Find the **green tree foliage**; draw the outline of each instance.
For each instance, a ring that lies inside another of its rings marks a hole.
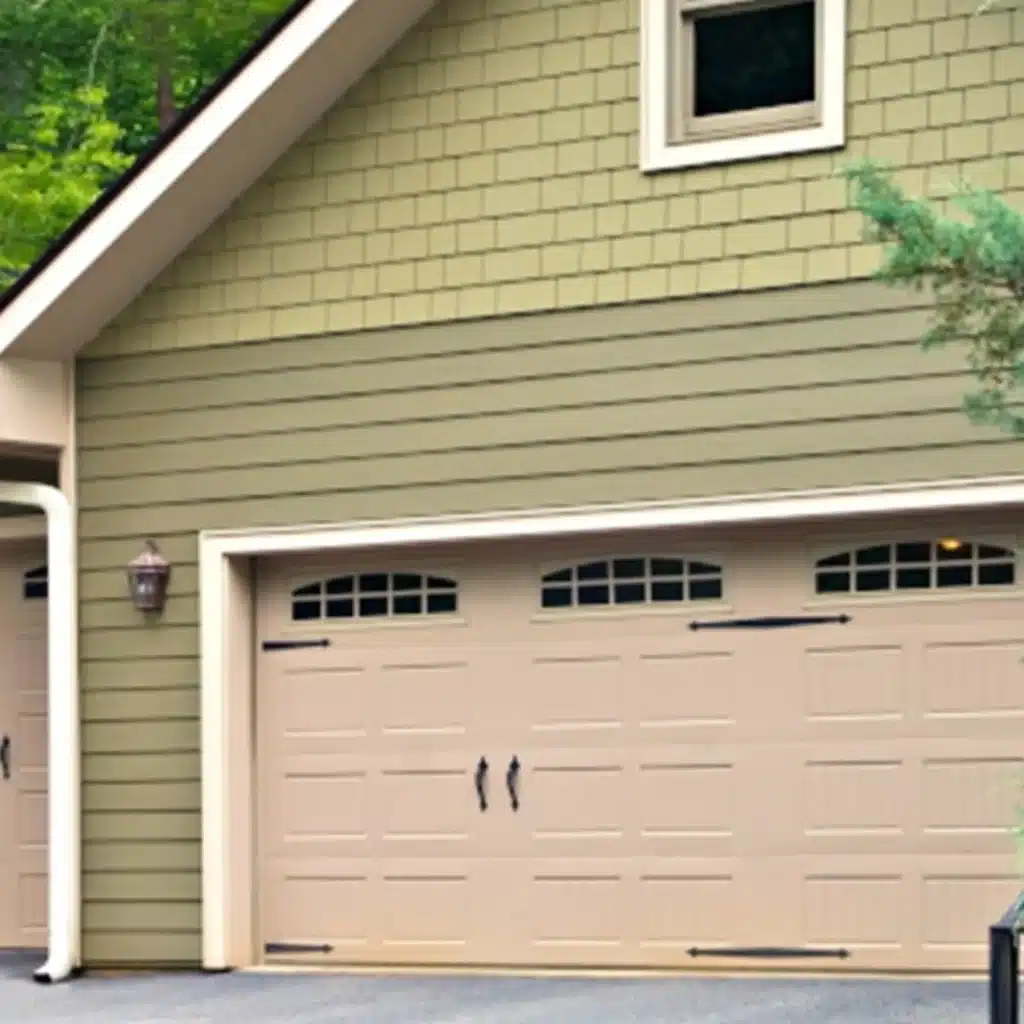
[[[995,425],[1018,436],[1024,436],[1024,416],[1020,415],[1017,388],[1024,383],[1024,216],[992,192],[964,186],[951,197],[951,216],[944,215],[928,200],[908,196],[886,172],[870,162],[859,162],[844,171],[852,187],[852,204],[867,218],[869,239],[883,243],[885,254],[877,275],[889,284],[930,290],[935,302],[930,326],[922,341],[926,348],[953,342],[966,345],[968,364],[978,385],[964,400],[968,414],[975,422]]]
[[[291,0],[4,0],[0,5],[0,292],[44,251],[181,111],[191,106],[267,27]]]
[[[0,154],[0,288],[8,286],[53,240],[98,197],[105,183],[130,165],[131,157],[117,150],[123,131],[105,115],[103,89],[95,86],[78,90],[69,104],[40,103],[27,107],[24,140],[11,143]]]
[[[22,134],[19,117],[29,103],[59,102],[83,86],[99,85],[107,91],[109,117],[125,131],[119,145],[127,153],[138,154],[159,131],[158,81],[166,75],[177,111],[187,109],[241,54],[286,6],[290,0],[5,0],[0,6],[0,146]]]

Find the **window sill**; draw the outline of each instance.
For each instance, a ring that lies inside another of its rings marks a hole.
[[[842,126],[821,126],[745,136],[675,144],[651,141],[642,147],[641,168],[644,173],[650,173],[808,153],[842,149],[845,144],[845,134]]]

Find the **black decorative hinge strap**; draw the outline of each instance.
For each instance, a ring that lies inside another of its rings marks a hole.
[[[261,647],[262,651],[276,651],[317,648],[326,648],[330,646],[330,639],[322,638],[324,639],[298,640],[263,641]]]
[[[695,631],[705,629],[736,629],[765,630],[834,624],[845,625],[852,621],[852,617],[845,614],[830,616],[771,616],[723,620],[697,621],[690,622],[690,629]]]
[[[847,959],[851,953],[844,948],[772,947],[727,947],[723,948],[705,947],[693,947],[687,951],[691,957],[749,958],[760,959],[788,959],[792,958],[813,959],[830,958]]]
[[[333,952],[333,946],[326,944],[313,944],[278,942],[267,942],[264,947],[265,953],[269,955],[316,953],[325,954]]]

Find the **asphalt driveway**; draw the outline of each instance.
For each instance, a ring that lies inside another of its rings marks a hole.
[[[486,978],[391,978],[363,976],[236,974],[217,976],[159,975],[113,978],[87,978],[50,988],[32,983],[26,963],[0,962],[0,1019],[21,1024],[72,1022],[79,1024],[332,1024],[632,1024],[964,1024],[982,1024],[986,1020],[985,987],[981,982],[866,981],[729,979],[609,980]]]

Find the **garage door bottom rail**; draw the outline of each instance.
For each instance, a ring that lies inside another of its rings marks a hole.
[[[848,959],[851,953],[844,948],[786,947],[767,947],[693,947],[688,950],[689,957],[741,958],[773,960],[786,959]]]
[[[1024,892],[1022,892],[998,922],[990,927],[989,946],[989,978],[990,1024],[1019,1024],[1019,976],[1020,970],[1019,937],[1024,917]]]

